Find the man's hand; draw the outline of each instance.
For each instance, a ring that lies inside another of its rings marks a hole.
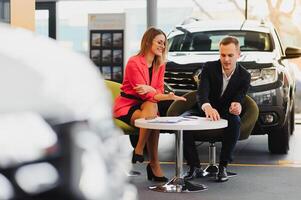
[[[134,86],[134,89],[137,93],[141,95],[151,92],[156,92],[156,91],[152,86],[141,84],[137,84],[135,88]]]
[[[210,105],[206,105],[204,108],[204,111],[207,119],[208,118],[211,120],[216,121],[220,119],[220,116],[217,110],[215,109]]]
[[[229,112],[234,115],[238,115],[236,116],[240,115],[241,111],[242,111],[242,107],[240,103],[238,102],[232,102],[230,108],[229,107]]]

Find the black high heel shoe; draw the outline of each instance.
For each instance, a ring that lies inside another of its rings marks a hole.
[[[150,166],[150,164],[148,164],[146,169],[147,171],[147,176],[148,180],[152,181],[161,182],[167,182],[168,180],[169,179],[164,176],[161,177],[155,176]]]
[[[144,156],[142,155],[137,154],[136,155],[135,150],[133,150],[132,161],[132,163],[136,163],[137,161],[141,163],[144,161]]]

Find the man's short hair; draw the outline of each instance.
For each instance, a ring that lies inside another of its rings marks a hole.
[[[240,47],[239,42],[237,38],[233,36],[227,36],[225,37],[220,41],[219,46],[223,45],[227,45],[233,43],[239,51]]]

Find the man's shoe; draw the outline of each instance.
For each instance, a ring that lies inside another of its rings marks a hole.
[[[219,166],[219,171],[217,175],[217,181],[219,182],[223,182],[228,181],[227,168],[224,166]]]
[[[196,178],[200,178],[205,176],[205,173],[203,169],[198,167],[190,167],[190,170],[184,175],[184,179],[187,180],[193,179]]]

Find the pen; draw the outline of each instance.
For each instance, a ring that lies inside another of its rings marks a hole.
[[[198,117],[192,116],[183,116],[183,118],[194,119],[198,119]]]

